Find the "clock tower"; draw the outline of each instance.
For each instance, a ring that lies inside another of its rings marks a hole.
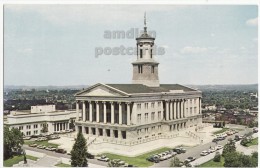
[[[147,32],[146,21],[146,15],[145,13],[144,20],[144,31],[141,35],[140,37],[136,38],[137,44],[137,60],[132,63],[133,67],[133,74],[132,83],[135,84],[142,84],[151,87],[158,87],[160,86],[159,82],[158,71],[158,67],[159,63],[154,60],[154,55],[153,50],[154,42],[155,38],[151,37]]]

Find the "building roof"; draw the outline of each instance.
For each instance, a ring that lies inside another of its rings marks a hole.
[[[183,90],[184,92],[191,91],[198,91],[194,89],[193,89],[177,84],[160,84],[160,86],[158,87],[149,87],[145,85],[141,84],[105,84],[107,85],[114,88],[124,92],[127,93],[131,94],[136,93],[153,93],[166,92],[170,92],[170,90]]]

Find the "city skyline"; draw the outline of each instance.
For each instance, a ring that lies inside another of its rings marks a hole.
[[[134,28],[143,29],[143,15],[146,10],[148,31],[156,31],[156,45],[165,49],[165,54],[155,57],[160,63],[159,69],[160,83],[172,83],[202,85],[213,84],[251,84],[258,83],[257,50],[258,39],[257,32],[258,21],[257,6],[243,5],[222,6],[166,5],[61,5],[4,5],[4,85],[18,85],[41,86],[53,85],[57,86],[76,85],[90,85],[96,83],[131,83],[132,77],[132,68],[131,63],[136,59],[136,55],[101,55],[97,57],[95,52],[96,48],[135,47],[135,38],[108,39],[104,37],[106,31],[122,31],[126,32]]]

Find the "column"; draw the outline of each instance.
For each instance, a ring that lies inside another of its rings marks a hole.
[[[121,130],[118,130],[118,139],[122,140],[120,139],[122,139],[122,134]]]
[[[79,101],[76,101],[76,119],[78,122],[79,118]]]
[[[199,98],[199,114],[201,114],[201,105],[202,101],[201,103],[201,98]]]
[[[103,129],[103,137],[106,137],[106,129]]]
[[[173,111],[174,119],[177,119],[177,115],[176,106],[176,100],[174,100],[173,103]]]
[[[186,105],[185,107],[186,103],[186,101],[187,100],[183,99],[183,116],[185,119],[186,113]]]
[[[89,121],[92,122],[93,121],[92,116],[93,116],[92,111],[93,111],[92,104],[92,103],[93,102],[89,101]]]
[[[103,114],[104,119],[104,123],[107,123],[107,117],[106,113],[107,115],[106,108],[106,102],[102,102],[103,104],[104,113]]]
[[[83,103],[82,106],[83,110],[82,108],[83,113],[82,117],[82,121],[86,121],[86,104],[85,103],[87,102],[83,101],[81,102]]]
[[[173,120],[173,103],[174,102],[170,101],[170,120]]]
[[[127,125],[130,125],[130,103],[127,103]],[[120,132],[121,132],[121,131],[120,130]]]
[[[169,104],[168,100],[164,101],[166,102],[166,119],[164,120],[169,120]]]
[[[114,124],[114,103],[113,102],[109,102],[111,103],[111,124]]]
[[[115,138],[114,135],[113,129],[110,129],[110,136],[111,138]]]
[[[200,108],[199,110],[200,104],[200,98],[197,98],[197,109],[196,107],[197,111],[197,114],[200,114],[200,110],[199,112]]]
[[[119,124],[122,125],[122,105],[120,101],[119,104]]]
[[[180,106],[181,109],[180,112],[181,110],[180,115],[182,119],[183,117],[183,99],[182,101],[181,99],[180,104],[181,108]]]
[[[179,100],[177,100],[176,105],[176,115],[178,119],[180,118],[179,113],[180,112],[179,105]]]
[[[190,104],[190,99],[187,99],[187,106],[186,106],[188,110],[187,109],[186,115],[187,117],[190,116],[190,112],[189,114],[190,109],[189,106],[190,106],[189,102]]]
[[[96,122],[99,122],[99,103],[100,102],[96,101]]]

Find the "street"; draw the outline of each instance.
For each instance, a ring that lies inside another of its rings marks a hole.
[[[42,149],[40,149],[27,146],[29,145],[24,145],[23,147],[26,151],[26,149],[29,150],[38,152],[46,154],[50,156],[57,157],[57,158],[61,157],[70,159],[70,155],[58,153],[55,152]],[[97,161],[99,160],[93,159],[88,159],[88,162],[94,164],[98,165],[107,166],[108,164],[107,162]]]
[[[228,136],[225,140],[219,141],[217,145],[215,142],[211,142],[193,147],[187,148],[187,152],[182,154],[176,155],[181,161],[183,161],[190,156],[195,157],[196,157],[196,160],[195,159],[194,163],[190,163],[193,165],[197,165],[205,162],[211,159],[215,156],[215,152],[210,154],[206,156],[200,156],[200,154],[203,150],[207,150],[211,147],[216,147],[214,146],[221,145],[223,146],[229,141],[227,140],[231,138],[234,139],[235,135],[243,135],[246,133],[252,132],[252,129],[248,128],[247,129],[240,131],[236,134],[231,135],[233,136]],[[30,147],[26,145],[24,145],[24,149],[25,149],[42,153],[46,154],[50,156],[67,158],[70,159],[70,155],[58,153],[51,151],[47,151],[47,150]],[[172,159],[167,159],[169,160],[162,161],[158,163],[156,163],[151,167],[169,167],[170,165],[170,160]],[[88,162],[94,164],[98,165],[107,166],[107,162],[97,161],[99,160],[93,159],[88,159]],[[201,159],[197,160],[199,157]]]
[[[200,154],[203,150],[207,150],[211,147],[215,147],[217,144],[214,142],[210,142],[208,143],[194,147],[190,148],[187,148],[187,152],[182,154],[176,155],[181,161],[183,161],[190,156],[194,157],[198,158],[197,159],[201,157],[206,157],[204,156],[200,156]],[[244,135],[246,133],[252,132],[252,129],[248,128],[242,131],[240,131],[236,134],[231,135],[233,136],[229,136],[224,140],[218,142],[218,145],[222,145],[223,146],[227,143],[229,138],[230,138],[234,139],[235,135]],[[162,161],[153,165],[152,167],[169,167],[170,165],[170,160],[172,159],[167,159],[169,160]],[[215,152],[211,154],[214,154],[215,156]]]

